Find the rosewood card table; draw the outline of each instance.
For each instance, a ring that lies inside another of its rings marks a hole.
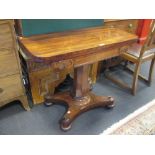
[[[106,107],[110,108],[114,107],[114,99],[109,96],[98,96],[91,92],[90,91],[88,79],[88,69],[89,65],[95,62],[117,56],[128,49],[126,48],[137,41],[137,36],[119,29],[113,28],[93,27],[95,28],[90,28],[72,31],[55,33],[40,35],[29,37],[23,37],[19,38],[19,44],[25,54],[32,58],[33,61],[37,62],[55,64],[61,68],[65,67],[64,62],[66,61],[73,65],[74,69],[74,82],[73,87],[70,92],[65,92],[54,94],[56,95],[45,94],[46,105],[50,105],[53,103],[61,103],[67,105],[67,110],[60,122],[60,127],[65,131],[69,130],[74,119],[80,114],[93,108],[100,107]]]

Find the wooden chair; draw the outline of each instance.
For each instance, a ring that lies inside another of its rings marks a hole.
[[[138,80],[138,78],[142,80],[148,84],[150,86],[152,81],[153,71],[154,66],[155,62],[155,20],[152,20],[152,24],[151,22],[149,33],[144,45],[141,45],[137,43],[132,45],[133,46],[129,47],[128,51],[123,53],[121,56],[122,56],[122,58],[126,60],[126,62],[123,68],[130,73],[132,73],[133,77],[133,82],[131,87],[130,87],[125,83],[121,80],[117,79],[113,77],[109,74],[109,71],[105,71],[105,77],[107,78],[116,84],[122,87],[130,89],[132,94],[135,95],[136,93],[137,86]],[[148,79],[143,76],[140,74],[139,73],[142,62],[143,63],[147,61],[151,61],[151,65],[150,66]],[[134,70],[128,67],[128,62],[131,62],[136,65],[135,66]]]

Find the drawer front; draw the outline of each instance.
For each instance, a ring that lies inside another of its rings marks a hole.
[[[11,23],[7,22],[5,23],[1,23],[0,26],[0,49],[3,48],[11,48],[13,45],[13,38],[12,34],[11,30],[12,32],[11,27]]]
[[[118,20],[114,21],[105,22],[105,25],[103,26],[108,27],[115,27],[126,31],[132,33],[136,33],[138,25],[138,20],[119,20],[117,21]]]
[[[18,73],[19,71],[18,67],[18,63],[17,59],[15,55],[15,51],[11,50],[7,50],[3,49],[4,50],[0,50],[0,77],[2,77]]]
[[[18,74],[10,76],[4,78],[0,78],[0,102],[7,101],[5,100],[11,99],[17,97],[21,95],[23,95],[23,89],[21,84],[20,75]]]

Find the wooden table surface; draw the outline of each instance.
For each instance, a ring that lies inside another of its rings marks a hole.
[[[54,33],[34,36],[25,38],[23,37],[19,38],[19,41],[25,52],[30,56],[37,60],[43,60],[57,61],[71,58],[76,57],[83,56],[88,54],[95,53],[97,49],[110,47],[113,45],[121,44],[133,41],[134,43],[137,38],[136,34],[132,34],[116,28],[110,28],[97,27],[93,28],[90,28],[73,31]]]

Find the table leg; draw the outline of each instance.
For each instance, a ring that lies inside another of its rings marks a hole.
[[[71,92],[65,92],[56,94],[53,96],[46,96],[45,99],[48,104],[49,102],[56,103],[62,103],[66,105],[67,105],[68,108],[62,119],[60,123],[60,127],[65,131],[69,130],[73,121],[76,117],[82,113],[94,108],[99,107],[106,107],[110,108],[114,107],[114,100],[112,97],[98,96],[90,92],[89,91],[88,72],[88,65],[84,65],[74,69],[74,83]]]

